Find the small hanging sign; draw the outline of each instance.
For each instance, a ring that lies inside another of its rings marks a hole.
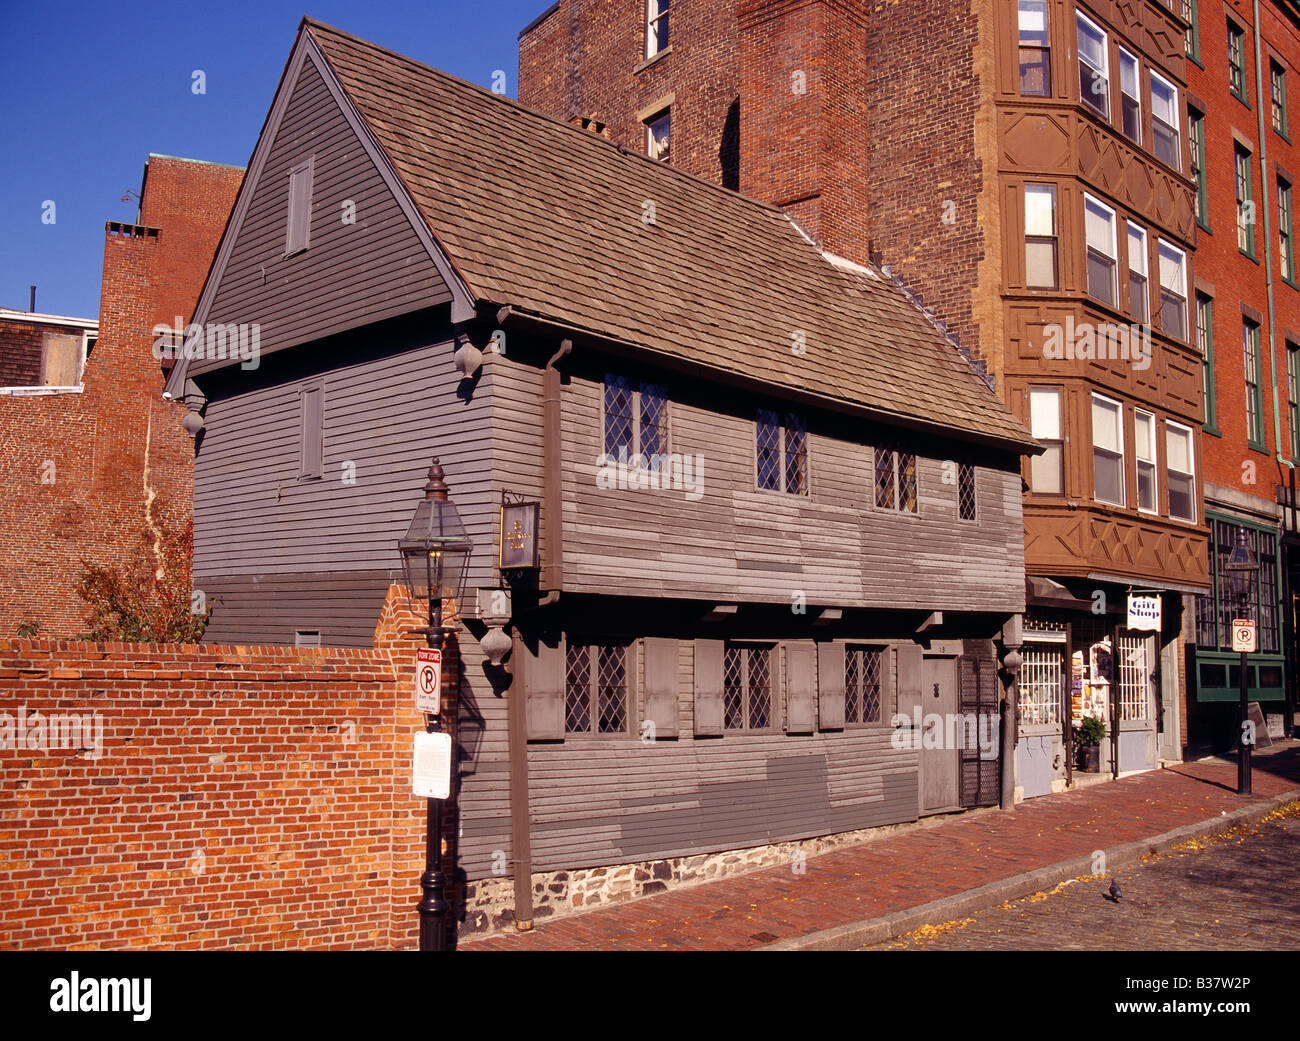
[[[1129,594],[1127,600],[1127,628],[1131,630],[1159,632],[1162,626],[1162,602],[1160,596],[1150,596]]]
[[[450,792],[451,764],[451,735],[446,733],[417,732],[414,739],[413,752],[413,795],[420,797],[438,799],[448,799]]]

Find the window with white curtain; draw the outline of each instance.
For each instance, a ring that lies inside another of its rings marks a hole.
[[[1111,306],[1116,305],[1116,232],[1115,211],[1090,195],[1085,195],[1085,224],[1088,280],[1088,291],[1091,296]]]
[[[1035,494],[1060,495],[1064,492],[1063,475],[1062,390],[1058,387],[1033,387],[1029,393],[1031,435],[1046,447],[1044,453],[1031,457],[1031,470],[1030,479],[1031,489]]]
[[[1094,393],[1092,397],[1092,424],[1094,464],[1094,497],[1097,501],[1121,507],[1125,505],[1124,478],[1124,455],[1122,421],[1122,407],[1120,403]]]
[[[1159,246],[1160,290],[1161,302],[1161,326],[1167,336],[1186,342],[1188,326],[1186,277],[1186,259],[1184,251],[1160,239]]]
[[[1109,69],[1106,33],[1081,13],[1077,13],[1077,26],[1080,93],[1081,101],[1092,108],[1105,119],[1109,120]]]
[[[1135,321],[1144,323],[1149,320],[1149,292],[1147,238],[1145,230],[1131,222],[1127,222],[1128,236],[1129,300],[1131,315]]]
[[[1170,505],[1169,514],[1172,518],[1192,522],[1196,521],[1194,451],[1193,432],[1191,428],[1172,421],[1166,421],[1167,478]]]
[[[1132,140],[1140,144],[1142,137],[1142,118],[1140,96],[1140,71],[1138,59],[1121,47],[1119,53],[1121,100],[1121,128],[1123,133]]]
[[[1152,69],[1151,74],[1151,102],[1153,122],[1153,150],[1158,158],[1176,170],[1181,170],[1180,117],[1177,87]]]
[[[1150,513],[1158,513],[1158,495],[1156,469],[1156,420],[1153,414],[1140,410],[1135,410],[1134,415],[1137,488],[1137,506],[1140,511]]]

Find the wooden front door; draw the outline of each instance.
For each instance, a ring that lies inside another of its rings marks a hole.
[[[956,658],[927,657],[923,660],[921,698],[922,722],[919,762],[920,811],[922,815],[960,808],[958,780],[959,774],[959,750],[952,739],[961,737],[962,729],[957,719],[958,703]]]

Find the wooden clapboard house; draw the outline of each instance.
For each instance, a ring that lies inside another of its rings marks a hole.
[[[999,761],[967,751],[897,747],[895,715],[998,710],[998,661],[1025,606],[1020,457],[1037,447],[973,368],[889,279],[822,254],[783,214],[315,21],[303,21],[195,315],[195,322],[260,326],[260,364],[194,356],[174,369],[168,391],[203,413],[196,451],[194,580],[213,606],[210,641],[366,646],[397,563],[396,550],[435,454],[475,542],[470,587],[496,589],[502,496],[540,502],[540,568],[512,574],[509,672],[486,668],[467,596],[461,712],[466,728],[460,863],[471,881],[489,877],[493,850],[512,849],[511,806],[527,802],[533,872],[645,861],[885,825],[997,799]],[[508,705],[527,708],[527,745],[508,740]],[[507,786],[511,752],[527,759],[527,790]]]

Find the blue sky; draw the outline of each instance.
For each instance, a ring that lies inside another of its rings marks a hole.
[[[138,202],[120,200],[127,190],[138,192],[147,155],[155,153],[241,165],[247,164],[302,17],[308,15],[487,87],[497,69],[505,70],[509,95],[517,96],[517,33],[550,4],[550,0],[427,0],[421,2],[314,0],[234,0],[202,5],[146,0],[131,3],[0,0],[0,40],[5,44],[0,69],[6,139],[0,151],[0,188],[6,233],[0,241],[0,306],[27,310],[29,285],[36,283],[38,312],[98,318],[105,220],[135,221]],[[192,72],[205,71],[206,94],[192,93]],[[46,200],[54,201],[54,224],[42,222]]]

